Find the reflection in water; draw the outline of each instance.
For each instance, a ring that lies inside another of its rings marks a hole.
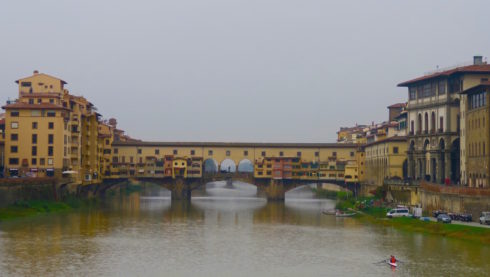
[[[193,198],[192,202],[171,202],[167,192],[151,189],[129,195],[118,196],[107,199],[98,207],[65,214],[56,214],[4,223],[0,223],[0,276],[46,276],[177,276],[317,276],[332,275],[336,276],[383,275],[393,274],[387,266],[373,264],[394,253],[406,262],[396,270],[396,275],[463,275],[485,275],[490,269],[488,262],[490,247],[439,237],[408,233],[378,226],[366,226],[351,218],[339,218],[323,215],[320,211],[334,207],[334,201],[295,197],[295,193],[288,194],[286,203],[269,203],[250,194],[253,190],[246,184],[233,184],[233,192],[225,191],[221,183],[208,186],[202,196]]]

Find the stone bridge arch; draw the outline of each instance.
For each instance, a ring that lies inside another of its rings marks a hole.
[[[253,173],[254,171],[254,166],[253,162],[249,159],[243,159],[238,163],[237,168],[237,172],[242,173]]]
[[[219,165],[220,171],[220,173],[225,172],[229,173],[233,173],[237,172],[237,164],[234,160],[229,158],[225,158],[225,159],[221,161]]]
[[[206,174],[214,174],[218,173],[219,169],[219,165],[217,161],[215,159],[211,158],[207,158],[207,159],[203,161],[203,172]]]

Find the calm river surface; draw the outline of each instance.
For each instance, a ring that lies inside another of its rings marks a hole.
[[[267,203],[264,199],[256,197],[255,187],[236,182],[233,189],[226,188],[222,182],[210,185],[189,203],[171,203],[168,192],[153,189],[125,196],[117,196],[106,200],[96,209],[43,216],[4,223],[0,223],[0,276],[408,276],[487,276],[490,271],[490,247],[446,238],[415,233],[407,233],[388,228],[365,225],[351,218],[338,218],[321,214],[322,210],[333,208],[335,203],[329,200],[313,200],[310,190],[303,188],[289,194],[285,203]],[[393,253],[404,262],[395,270],[377,262],[386,258]]]

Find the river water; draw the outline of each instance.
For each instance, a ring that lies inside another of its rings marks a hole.
[[[153,188],[137,193],[109,198],[102,202],[100,207],[73,212],[48,215],[0,223],[0,276],[449,276],[486,276],[490,270],[490,247],[444,237],[404,232],[389,228],[364,224],[352,218],[337,218],[322,214],[322,210],[333,208],[335,203],[329,200],[313,199],[310,189],[304,188],[288,193],[286,203],[268,203],[265,199],[256,197],[256,187],[236,182],[231,188],[222,183],[208,184],[206,191],[194,195],[191,203],[171,202],[168,192]],[[396,270],[377,262],[386,258],[393,254],[403,261]]]

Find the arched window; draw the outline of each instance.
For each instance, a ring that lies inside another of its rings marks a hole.
[[[436,119],[435,112],[432,112],[431,117],[431,127],[430,129],[432,133],[434,133],[436,128]]]
[[[439,125],[439,131],[442,132],[444,131],[444,119],[441,115]]]
[[[425,126],[424,131],[427,133],[429,129],[428,128],[429,122],[429,118],[428,113],[425,113],[425,122],[424,120]]]
[[[422,116],[420,113],[418,116],[418,127],[417,129],[418,133],[421,133],[422,129]]]

